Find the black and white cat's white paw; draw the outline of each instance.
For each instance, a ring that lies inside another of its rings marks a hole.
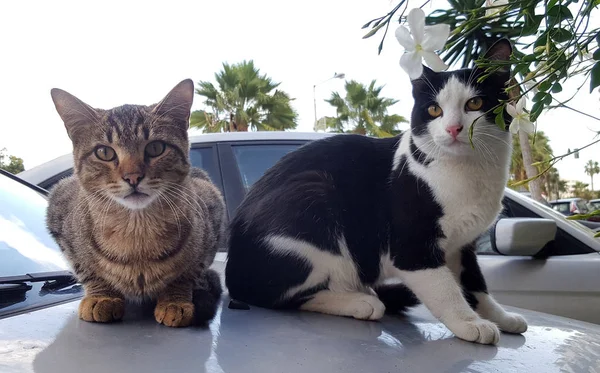
[[[528,326],[526,321],[524,317],[516,313],[506,312],[497,320],[494,320],[498,326],[501,331],[509,333],[513,333],[518,334],[523,333],[527,330]]]
[[[353,309],[352,316],[357,319],[366,320],[378,320],[382,318],[385,312],[385,306],[377,297],[370,295],[365,294],[356,298],[349,306]]]
[[[493,322],[480,318],[469,321],[458,321],[445,323],[448,328],[459,338],[467,341],[480,343],[483,344],[498,344],[500,337],[500,332],[497,326]]]
[[[314,295],[312,299],[303,304],[300,308],[304,310],[342,316],[351,317],[362,320],[377,320],[383,317],[385,310],[384,304],[375,296],[358,292],[345,293],[333,292],[328,290],[324,290]]]

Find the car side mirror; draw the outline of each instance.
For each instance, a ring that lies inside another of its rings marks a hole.
[[[493,231],[493,236],[492,243],[494,251],[503,255],[520,256],[531,256],[535,255],[546,246],[547,243],[555,239],[557,229],[556,222],[550,219],[536,218],[503,218],[498,220]]]

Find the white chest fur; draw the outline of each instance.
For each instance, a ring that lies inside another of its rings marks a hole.
[[[501,201],[508,176],[508,155],[498,156],[498,164],[494,165],[478,161],[476,157],[466,158],[455,158],[441,157],[432,161],[429,165],[425,166],[409,155],[408,135],[401,142],[397,155],[403,154],[408,158],[408,163],[405,167],[428,185],[436,201],[443,209],[443,216],[440,222],[445,238],[441,240],[440,245],[446,252],[453,252],[472,242],[494,222],[502,208]]]

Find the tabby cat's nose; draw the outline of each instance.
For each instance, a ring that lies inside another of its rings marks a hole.
[[[145,175],[141,173],[128,173],[130,174],[126,174],[123,176],[123,180],[127,182],[130,186],[135,187],[141,182]]]

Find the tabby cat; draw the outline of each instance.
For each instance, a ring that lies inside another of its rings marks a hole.
[[[425,68],[423,75],[411,83],[414,102],[409,130],[397,137],[378,139],[357,135],[338,135],[310,143],[285,156],[255,184],[239,208],[231,228],[225,283],[232,298],[261,307],[299,309],[370,320],[380,319],[386,311],[397,312],[421,302],[459,338],[486,344],[497,343],[500,330],[522,334],[528,327],[521,315],[506,312],[487,292],[472,243],[493,224],[502,208],[501,202],[508,175],[512,139],[507,130],[496,126],[491,108],[508,97],[504,89],[510,77],[508,69],[494,73],[482,82],[478,82],[484,71],[477,68],[437,73]],[[484,57],[489,60],[508,61],[513,49],[509,41],[501,40],[494,44]],[[469,133],[474,120],[473,138],[474,148],[470,146]]]
[[[74,175],[59,182],[50,194],[46,221],[50,232],[64,253],[85,290],[85,296],[79,305],[79,317],[85,321],[110,322],[123,318],[125,300],[139,301],[149,299],[156,301],[154,315],[157,322],[174,328],[203,323],[213,318],[222,290],[218,274],[209,268],[213,261],[222,231],[225,210],[222,196],[204,171],[190,167],[188,134],[189,118],[194,92],[193,81],[184,79],[159,103],[151,106],[125,105],[108,110],[93,108],[72,95],[60,89],[52,89],[51,97],[73,143]]]

